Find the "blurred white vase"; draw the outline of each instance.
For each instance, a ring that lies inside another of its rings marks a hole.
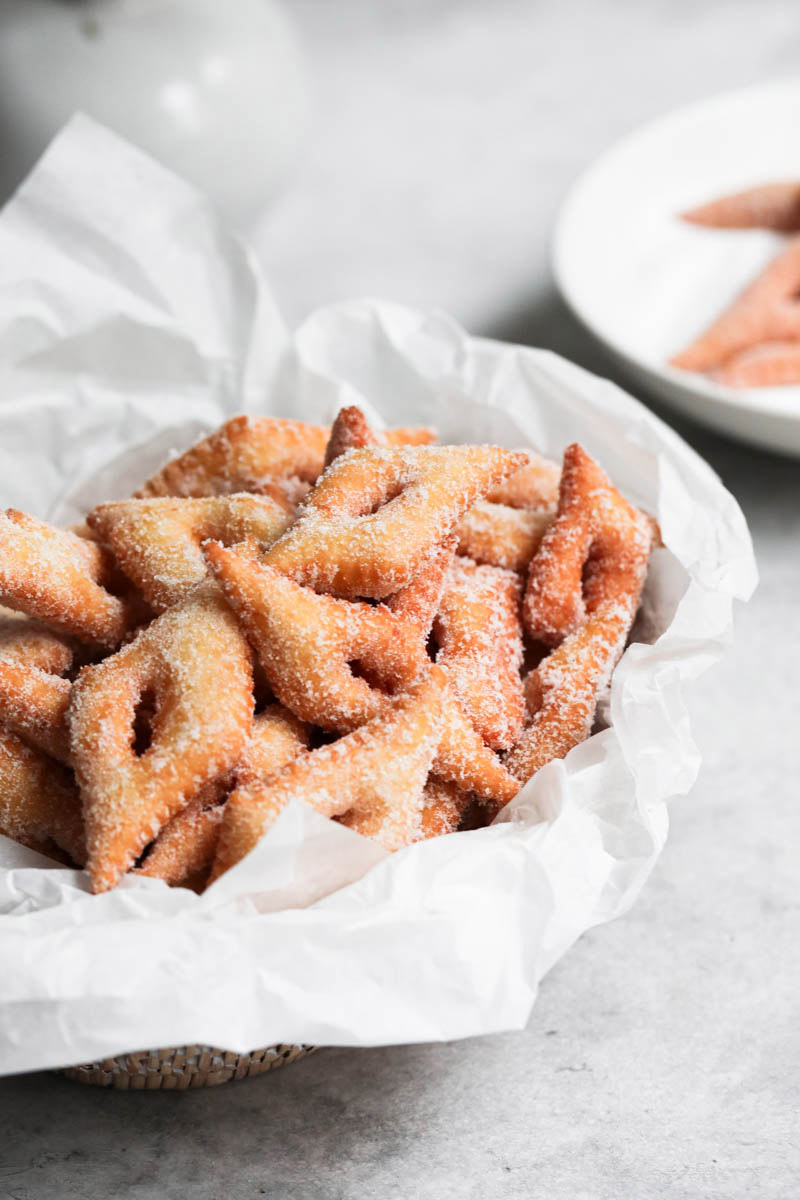
[[[213,198],[228,219],[241,227],[254,219],[279,188],[304,133],[309,106],[303,60],[294,32],[280,5],[271,0],[67,0],[0,0],[0,201],[9,196],[56,133],[77,109],[108,125],[199,186]]]

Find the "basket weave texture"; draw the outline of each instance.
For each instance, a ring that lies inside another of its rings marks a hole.
[[[152,1051],[130,1053],[84,1065],[62,1069],[59,1073],[81,1083],[127,1090],[182,1090],[192,1087],[208,1087],[261,1074],[293,1062],[313,1052],[318,1047],[280,1044],[241,1055],[213,1047],[196,1045]]]

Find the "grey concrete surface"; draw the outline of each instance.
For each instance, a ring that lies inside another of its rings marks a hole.
[[[258,1080],[193,1094],[108,1094],[44,1074],[0,1081],[0,1199],[285,1197],[289,1200],[546,1198],[576,1200],[737,1198],[789,1200],[800,1194],[800,959],[798,680],[800,673],[800,464],[750,450],[681,422],[679,429],[710,461],[742,503],[754,536],[763,581],[756,597],[738,617],[736,641],[723,663],[695,687],[690,710],[705,764],[692,796],[673,804],[671,838],[649,885],[629,916],[584,937],[544,982],[534,1016],[525,1032],[451,1044],[361,1051],[331,1050]],[[364,292],[451,310],[475,331],[551,347],[606,375],[615,373],[554,297],[547,270],[548,225],[570,178],[614,137],[659,111],[715,90],[792,74],[800,67],[800,17],[793,1],[683,3],[588,0],[545,3],[427,0],[299,0],[293,5],[307,41],[318,93],[318,118],[297,178],[258,229],[258,245],[280,301],[294,320],[319,303]]]

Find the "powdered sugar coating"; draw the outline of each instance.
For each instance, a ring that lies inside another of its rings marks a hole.
[[[249,650],[234,618],[215,585],[203,584],[185,601],[159,617],[129,645],[96,666],[84,668],[74,686],[70,708],[73,759],[83,799],[87,838],[89,872],[95,892],[113,886],[165,823],[205,785],[235,765],[250,734],[252,722],[252,677]],[[155,708],[150,745],[138,756],[133,743],[137,706],[150,694]]]
[[[248,635],[271,686],[281,703],[302,719],[336,731],[348,731],[372,718],[385,706],[388,692],[395,692],[414,681],[427,660],[422,633],[417,626],[391,613],[387,608],[320,595],[237,549],[228,549],[211,542],[206,548],[207,559]]]
[[[613,669],[622,653],[638,602],[637,595],[626,602],[606,604],[589,616],[583,627],[566,638],[526,679],[526,699],[533,719],[506,759],[506,766],[523,783],[550,760],[563,757],[590,734],[598,699],[609,682]]]
[[[532,509],[515,508],[503,504],[480,499],[467,511],[458,523],[456,531],[459,539],[458,553],[477,562],[523,572],[528,566],[555,514],[555,504]]]
[[[487,501],[518,509],[526,509],[531,510],[550,507],[557,502],[561,470],[560,465],[531,451],[520,450],[525,460],[521,466],[502,481],[491,488],[486,495]]]
[[[558,510],[531,563],[523,608],[523,620],[531,637],[553,647],[581,627],[589,610],[622,594],[639,594],[653,540],[653,522],[622,498],[597,463],[576,443],[565,451]]]
[[[135,494],[140,497],[166,496],[203,497],[259,490],[261,486],[274,480],[296,477],[311,484],[322,470],[324,452],[328,437],[328,427],[309,424],[305,422],[264,417],[236,416],[223,424],[219,429],[167,464]]]
[[[251,538],[266,550],[295,519],[292,506],[268,496],[246,494],[192,499],[163,497],[115,502],[101,505],[93,510],[87,519],[91,527],[111,549],[120,567],[141,591],[155,612],[160,612],[183,599],[207,573],[201,542],[212,538],[228,545]]]
[[[531,723],[505,761],[508,767],[521,781],[527,780],[546,763],[561,756],[589,736],[599,698],[622,652],[637,609],[656,532],[655,523],[620,497],[598,465],[576,444],[566,450],[558,513],[532,564],[525,604],[525,620],[532,635],[557,646],[526,679],[525,692]]]
[[[395,615],[415,624],[428,636],[440,604],[446,580],[455,552],[457,539],[455,534],[451,534],[433,548],[409,583],[386,600],[386,605]]]
[[[386,711],[336,742],[296,758],[267,784],[236,789],[227,803],[212,878],[216,878],[246,855],[292,799],[303,800],[326,816],[340,816],[351,826],[389,850],[394,850],[413,841],[419,827],[423,790],[440,733],[446,682],[441,669],[431,666],[423,677],[393,701]]]
[[[0,514],[0,600],[8,606],[41,620],[57,630],[108,647],[116,646],[133,621],[131,609],[125,601],[109,593],[104,586],[114,566],[99,545],[13,509]]]
[[[55,633],[42,623],[13,610],[0,608],[0,661],[22,663],[49,673],[62,674],[69,669],[73,661],[73,647],[68,639]]]
[[[496,802],[501,806],[509,802],[519,790],[519,782],[509,772],[494,752],[483,742],[448,684],[445,696],[441,734],[432,766],[432,773],[444,781],[455,783],[463,791],[472,791],[484,800]]]
[[[0,722],[27,741],[62,762],[68,763],[70,759],[69,737],[66,716],[72,686],[68,680],[21,662],[0,658]]]
[[[707,372],[720,367],[737,353],[759,343],[800,339],[800,235],[795,235],[761,273],[705,331],[680,353],[671,359],[672,365],[690,371]]]
[[[418,571],[429,553],[449,534],[464,511],[490,487],[521,464],[523,456],[491,446],[428,446],[393,449],[374,447],[347,452],[330,465],[305,503],[298,520],[267,553],[266,562],[318,591],[327,591],[343,596],[382,599],[406,586]]]
[[[84,862],[85,846],[79,795],[69,773],[45,754],[24,742],[0,723],[0,833],[34,849],[47,853],[50,839],[80,865]]]
[[[273,704],[254,718],[252,734],[232,775],[206,787],[165,825],[154,842],[139,870],[141,874],[163,880],[171,886],[185,886],[201,891],[216,853],[225,800],[232,786],[252,785],[266,780],[308,747],[309,729],[279,704]]]
[[[523,653],[520,611],[521,583],[515,572],[479,564],[460,556],[452,563],[433,630],[439,646],[436,662],[445,667],[452,687],[463,709],[484,741],[493,749],[508,749],[516,742],[523,725],[524,703],[520,673]]]

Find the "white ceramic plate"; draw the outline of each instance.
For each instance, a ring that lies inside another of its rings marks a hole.
[[[722,95],[677,111],[650,124],[615,144],[578,179],[563,204],[554,234],[553,261],[556,282],[571,309],[640,385],[686,414],[742,440],[800,456],[800,387],[731,389],[668,366],[666,361],[705,327],[764,266],[786,239],[763,231],[713,231],[678,220],[675,214],[716,196],[771,180],[800,178],[800,82],[784,82]]]

